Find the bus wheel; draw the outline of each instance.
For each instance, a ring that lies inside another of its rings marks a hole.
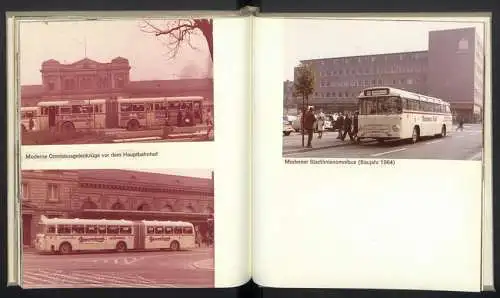
[[[64,122],[66,123],[63,123],[62,127],[62,131],[65,133],[69,133],[73,132],[75,128],[73,124],[74,123],[68,122]]]
[[[117,243],[116,247],[116,251],[119,252],[125,252],[127,248],[126,243],[121,241]]]
[[[446,137],[446,132],[447,134],[446,128],[445,124],[444,126],[443,124],[441,132],[441,137]]]
[[[418,142],[420,138],[419,131],[418,127],[414,127],[412,135],[412,143],[416,143]]]
[[[70,243],[66,242],[65,242],[61,244],[59,248],[59,252],[62,254],[67,254],[71,253],[72,249],[72,247]]]
[[[130,121],[127,125],[127,129],[130,130],[135,130],[139,128],[139,123],[135,120]]]
[[[177,251],[180,250],[180,246],[178,242],[176,241],[172,241],[170,245],[170,249],[173,251]]]

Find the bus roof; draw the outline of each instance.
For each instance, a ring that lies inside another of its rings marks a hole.
[[[118,102],[123,103],[135,103],[154,102],[163,102],[168,101],[166,102],[173,101],[190,101],[203,100],[204,98],[200,96],[187,96],[185,97],[165,97],[145,98],[121,98],[117,100]]]
[[[43,224],[65,224],[67,225],[72,224],[95,225],[132,225],[134,221],[124,220],[125,219],[119,220],[94,219],[83,219],[75,218],[71,219],[63,218],[48,218],[44,216],[43,215],[39,221]]]
[[[21,111],[31,111],[38,110],[41,108],[34,106],[30,106],[32,107],[21,107]]]
[[[103,104],[107,101],[104,99],[91,99],[87,100],[73,100],[53,101],[44,101],[38,102],[38,106],[42,107],[55,106],[61,106],[78,105],[99,104]]]
[[[180,221],[166,221],[148,220],[142,220],[142,223],[144,223],[144,225],[160,225],[173,226],[192,227],[193,225],[192,223]]]
[[[438,98],[428,96],[400,89],[384,86],[377,86],[363,89],[358,97],[359,98],[371,97],[374,95],[367,96],[365,95],[366,91],[372,91],[377,90],[386,91],[387,93],[382,96],[400,96],[409,99],[411,99],[440,104],[449,105],[449,103],[445,101]]]

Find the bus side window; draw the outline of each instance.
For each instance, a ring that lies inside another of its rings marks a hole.
[[[183,234],[192,235],[193,233],[193,228],[191,227],[183,227]]]
[[[84,229],[84,225],[73,225],[72,228],[72,234],[84,234],[85,230]]]
[[[44,107],[42,107],[41,110],[41,114],[43,115],[47,115],[48,113],[48,108]]]
[[[99,225],[98,228],[98,233],[101,234],[106,234],[106,231],[107,229],[105,225]]]
[[[120,226],[119,234],[120,233],[122,235],[130,235],[132,232],[132,230],[130,226]]]
[[[171,227],[165,227],[165,234],[170,235],[174,234],[173,233],[173,228]]]
[[[57,113],[57,109],[56,111],[56,115],[59,114],[71,114],[72,112],[72,107],[60,107],[60,113]],[[79,113],[78,111],[77,113]]]
[[[174,230],[174,234],[178,235],[176,234],[182,234],[182,227],[175,227]]]
[[[85,233],[88,234],[97,234],[97,226],[95,225],[86,225],[85,229]]]
[[[107,234],[118,234],[119,230],[118,226],[107,226]]]
[[[163,234],[164,232],[164,228],[162,226],[158,226],[156,227],[155,228],[155,234]]]
[[[71,234],[71,225],[59,225],[57,226],[58,230],[58,234]]]
[[[153,226],[148,226],[147,229],[147,233],[148,235],[153,234],[154,234],[154,230],[155,231]]]
[[[46,231],[47,234],[55,234],[56,232],[56,227],[53,225],[48,225]]]

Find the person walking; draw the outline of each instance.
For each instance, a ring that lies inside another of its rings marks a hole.
[[[309,109],[306,113],[304,117],[304,128],[307,132],[308,136],[307,146],[308,148],[312,148],[312,144],[311,144],[313,136],[314,131],[314,127],[316,120],[316,118],[313,112],[313,107],[309,107]]]
[[[207,118],[206,122],[207,126],[207,138],[210,138],[210,133],[212,132],[213,128],[214,125],[213,120],[212,112],[210,108],[208,108],[207,111]]]
[[[463,131],[463,129],[464,121],[462,116],[459,117],[458,125],[456,131],[460,130]]]
[[[338,118],[337,116],[336,124],[335,124],[338,130],[338,134],[337,139],[341,139],[342,138],[344,122],[344,117],[342,113],[339,113]]]
[[[354,141],[358,141],[357,135],[358,131],[358,124],[359,112],[357,111],[355,111],[353,119],[352,127],[353,125],[352,133],[354,140]]]
[[[344,131],[342,135],[341,139],[343,142],[347,134],[349,134],[350,140],[353,141],[354,141],[353,135],[351,129],[352,131],[352,119],[350,114],[346,114],[346,116],[344,120]]]
[[[324,131],[325,125],[325,115],[321,108],[320,112],[317,117],[317,123],[318,139],[321,139]]]

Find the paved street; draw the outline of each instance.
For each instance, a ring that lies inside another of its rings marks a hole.
[[[283,156],[293,158],[373,158],[396,159],[430,159],[453,160],[481,160],[482,142],[482,133],[481,126],[476,124],[466,125],[463,131],[450,131],[445,138],[429,138],[421,140],[419,143],[413,144],[402,141],[396,141],[380,144],[373,141],[364,142],[360,144],[353,144],[347,139],[343,142],[336,139],[337,132],[327,132],[320,141],[317,138],[317,133],[313,141],[313,148],[309,149],[301,147],[301,137],[300,133],[293,134],[287,137],[283,137]]]
[[[50,288],[115,287],[179,288],[186,287],[214,287],[213,249],[198,248],[190,251],[170,252],[172,251],[135,252],[117,253],[113,252],[64,255],[40,255],[35,252],[24,252],[23,288]]]

